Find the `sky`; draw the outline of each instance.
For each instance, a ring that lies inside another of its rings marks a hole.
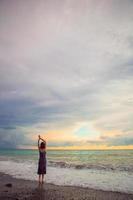
[[[24,1],[16,0],[0,0],[0,148],[36,148],[37,141],[39,133],[47,142],[48,148],[65,149],[133,149],[133,0],[29,0]]]

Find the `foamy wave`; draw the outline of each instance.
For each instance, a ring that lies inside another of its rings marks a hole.
[[[122,171],[133,172],[133,166],[131,165],[120,165],[116,164],[118,165],[104,164],[99,163],[95,164],[90,163],[88,164],[89,163],[84,164],[86,163],[81,164],[69,163],[62,161],[54,161],[50,160],[49,162],[48,160],[48,165],[50,166],[64,168],[68,168],[83,169],[92,169],[99,170],[114,171]]]
[[[110,191],[118,191],[130,193],[133,193],[133,181],[132,183],[133,177],[133,173],[123,172],[105,171],[99,170],[81,169],[77,170],[73,168],[64,168],[60,169],[59,167],[47,167],[46,182],[48,183],[52,183],[58,185],[64,185],[88,187],[90,188],[99,189]],[[37,172],[37,164],[38,163],[29,161],[21,162],[16,163],[16,162],[7,160],[9,161],[0,161],[0,172],[3,172],[11,175],[17,178],[20,178],[30,180],[36,180],[38,179]]]
[[[127,172],[133,172],[133,165],[128,163],[127,164],[113,163],[114,164],[107,163],[103,163],[99,162],[95,163],[76,163],[61,161],[53,160],[49,160],[48,158],[47,163],[47,165],[51,167],[67,168],[71,168],[79,170],[79,169],[81,170],[88,169],[93,170],[110,171],[115,171],[120,172],[118,171]],[[0,156],[0,160],[3,161],[13,161],[17,163],[32,163],[36,163],[36,166],[38,162],[37,158],[36,160],[30,159],[21,158],[21,159],[17,157]]]

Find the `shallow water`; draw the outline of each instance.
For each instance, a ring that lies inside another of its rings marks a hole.
[[[52,166],[56,167],[57,166],[66,168],[85,169],[83,168],[92,169],[106,170],[121,171],[126,171],[133,172],[133,150],[82,150],[50,150],[48,151],[47,152],[47,156],[48,166]],[[0,150],[0,156],[7,159],[17,160],[18,162],[30,160],[31,161],[37,161],[38,159],[38,150]]]
[[[93,188],[114,191],[121,191],[131,193],[133,193],[133,150],[112,150],[106,151],[108,150],[98,151],[69,151],[65,150],[61,151],[62,150],[55,151],[51,150],[47,152],[47,170],[46,181],[50,183],[61,185],[73,185],[78,186],[89,187]],[[37,179],[38,152],[37,150],[0,150],[0,171],[10,174],[18,178],[33,180]]]

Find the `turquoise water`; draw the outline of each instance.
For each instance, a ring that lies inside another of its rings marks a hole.
[[[71,168],[72,167],[78,169],[86,168],[91,169],[97,169],[112,170],[129,171],[133,172],[133,150],[48,150],[47,153],[48,166],[55,166]],[[7,149],[9,150],[2,149],[4,150],[0,150],[0,159],[5,159],[3,160],[9,159],[21,161],[22,160],[26,160],[33,161],[37,162],[38,158],[38,150],[33,150]]]

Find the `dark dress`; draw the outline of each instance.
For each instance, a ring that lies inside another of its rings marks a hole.
[[[46,174],[46,151],[41,152],[40,150],[39,152],[39,156],[38,169],[38,174]]]

